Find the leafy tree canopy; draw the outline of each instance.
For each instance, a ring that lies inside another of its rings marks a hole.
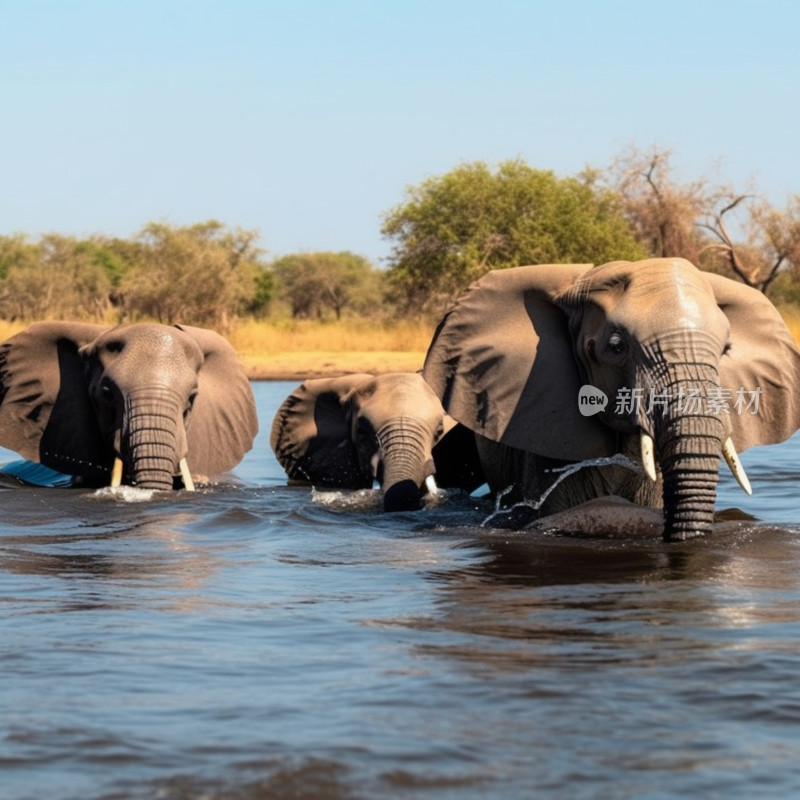
[[[287,303],[294,318],[323,317],[325,309],[331,309],[339,320],[345,308],[367,316],[380,304],[379,286],[380,275],[366,258],[350,252],[340,252],[313,252],[288,255],[276,260],[269,266],[279,285],[279,294]]]
[[[31,244],[23,237],[0,237],[0,315],[7,319],[45,319],[51,317],[90,319],[104,316],[109,307],[110,279],[103,266],[83,244],[73,237],[47,233],[36,244]]]
[[[146,317],[165,322],[177,320],[225,329],[233,317],[248,309],[259,286],[260,251],[256,246],[257,232],[238,229],[229,229],[221,223],[212,221],[183,227],[174,227],[161,223],[151,223],[144,227],[135,240],[138,245],[136,269],[127,270],[122,277],[119,289],[124,307],[133,315]]]
[[[441,304],[488,270],[537,263],[603,263],[610,260],[640,258],[644,254],[621,211],[618,195],[598,185],[595,175],[588,172],[580,177],[559,178],[551,171],[533,169],[520,160],[508,160],[493,170],[484,161],[464,164],[443,175],[433,177],[408,190],[408,199],[385,215],[382,234],[395,242],[390,259],[389,276],[395,301],[403,311],[441,308]]]

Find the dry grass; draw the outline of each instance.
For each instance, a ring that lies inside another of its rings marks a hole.
[[[242,355],[241,359],[250,378],[254,380],[295,380],[300,381],[308,378],[337,375],[348,373],[363,373],[378,374],[392,372],[412,372],[421,369],[424,359],[425,351],[413,352],[387,351],[293,351],[261,355]]]
[[[9,322],[4,320],[0,320],[0,342],[4,341],[18,332],[27,327],[27,323],[17,322]]]
[[[780,309],[782,317],[795,341],[800,345],[800,309],[792,307],[786,307]]]
[[[316,351],[347,352],[355,350],[364,351],[393,351],[426,350],[433,332],[433,325],[404,321],[389,323],[375,322],[363,319],[323,322],[308,320],[257,321],[242,321],[227,336],[239,353],[276,353],[294,351]]]
[[[310,377],[358,372],[377,373],[420,370],[433,330],[433,326],[417,322],[377,323],[364,319],[333,322],[303,321],[242,321],[226,336],[239,354],[251,379],[298,380]],[[781,313],[796,342],[800,343],[800,309],[782,308]],[[0,321],[0,342],[26,327],[28,323]]]
[[[357,372],[380,373],[399,371],[415,371],[421,368],[434,326],[404,321],[383,324],[365,320],[346,320],[334,322],[300,321],[287,321],[242,322],[228,334],[228,339],[238,352],[251,379],[300,379],[310,377]]]

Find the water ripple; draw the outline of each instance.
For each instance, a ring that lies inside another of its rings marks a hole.
[[[234,480],[221,480],[194,493],[157,493],[145,502],[126,502],[118,493],[6,488],[0,532],[0,671],[0,783],[4,799],[131,800],[162,798],[282,798],[458,800],[529,797],[788,797],[800,795],[800,741],[794,733],[800,720],[800,508],[790,487],[798,481],[800,441],[743,455],[756,494],[746,499],[727,476],[721,481],[719,507],[737,506],[757,518],[701,540],[667,545],[654,538],[599,539],[482,528],[488,501],[448,492],[418,512],[383,514],[377,492],[317,492],[287,485],[262,433]],[[261,418],[267,420],[294,385],[254,384]]]

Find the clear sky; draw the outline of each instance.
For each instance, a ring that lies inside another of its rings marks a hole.
[[[352,250],[382,264],[391,246],[380,235],[381,215],[402,201],[407,187],[468,161],[496,162],[517,156],[532,166],[569,176],[589,165],[605,168],[629,143],[671,149],[679,179],[691,180],[705,174],[744,189],[751,183],[779,208],[800,191],[800,2],[781,0],[285,0],[0,0],[0,232],[132,235],[150,220],[184,225],[215,218],[231,226],[258,229],[269,258],[302,250]]]

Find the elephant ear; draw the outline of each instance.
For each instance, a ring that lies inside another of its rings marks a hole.
[[[760,291],[719,275],[705,273],[718,305],[728,318],[730,325],[730,348],[720,360],[720,385],[731,392],[728,402],[730,412],[727,416],[731,426],[734,445],[738,451],[757,445],[778,443],[790,437],[800,426],[800,351],[776,308]]]
[[[250,384],[236,351],[222,336],[210,330],[177,324],[175,327],[184,332],[197,342],[203,354],[203,362],[198,375],[198,392],[187,427],[188,452],[187,461],[192,472],[208,476],[224,473],[237,465],[251,448],[258,429],[255,402]]]
[[[373,476],[363,474],[353,441],[346,399],[358,386],[374,377],[369,374],[354,374],[336,378],[309,379],[299,386],[283,401],[275,416],[271,427],[270,444],[279,462],[291,480],[326,487],[349,488],[371,488]]]
[[[107,326],[74,322],[45,322],[32,325],[0,345],[0,445],[15,451],[26,458],[67,474],[102,479],[107,478],[113,461],[113,451],[103,440],[96,421],[96,415],[86,387],[84,362],[78,351],[106,330]]]
[[[595,418],[580,415],[578,401],[581,380],[568,330],[567,315],[556,305],[556,298],[593,265],[536,265],[492,271],[472,285],[447,313],[434,334],[423,368],[424,377],[440,397],[446,411],[465,426],[488,439],[538,454],[571,461],[611,455],[615,450],[614,434]]]

